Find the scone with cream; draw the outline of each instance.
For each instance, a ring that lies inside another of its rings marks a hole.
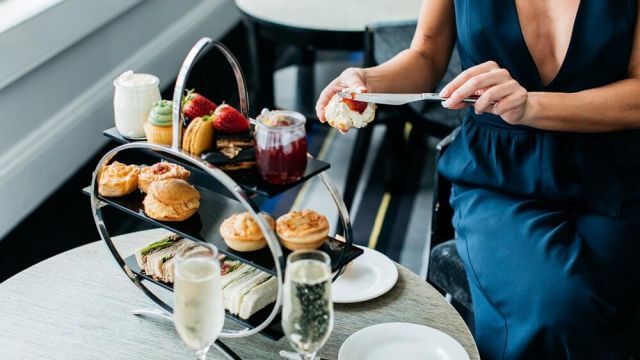
[[[301,211],[292,211],[278,218],[276,222],[276,231],[283,246],[293,251],[298,250],[307,250],[316,249],[324,243],[327,237],[329,230],[329,223],[326,217],[312,210],[305,210]]]
[[[376,107],[375,103],[368,103],[342,98],[340,94],[336,93],[325,108],[325,118],[330,126],[339,129],[342,133],[347,132],[351,127],[362,128],[366,126],[374,120]],[[357,91],[347,88],[342,92],[353,93],[357,93]]]
[[[187,219],[197,212],[200,204],[200,194],[195,187],[180,179],[170,179],[152,182],[143,201],[144,209],[145,213],[151,218],[162,221],[182,221]]]
[[[98,180],[98,191],[100,195],[107,197],[119,197],[127,195],[136,190],[138,182],[138,177],[140,170],[137,165],[126,165],[115,160],[113,163],[103,166],[100,172]]]
[[[258,224],[248,211],[243,213],[235,214],[225,220],[220,227],[220,233],[227,245],[234,250],[242,252],[256,251],[267,246],[265,237]],[[264,213],[259,214],[264,218],[271,229],[274,229],[274,221],[272,217]]]
[[[179,165],[167,162],[160,162],[150,166],[142,167],[138,179],[138,186],[142,192],[146,193],[151,183],[157,181],[171,179],[178,179],[187,180],[190,175],[190,171]]]

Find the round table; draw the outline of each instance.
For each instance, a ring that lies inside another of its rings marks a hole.
[[[237,6],[245,13],[255,18],[263,21],[290,27],[313,30],[341,32],[363,32],[367,25],[382,21],[401,21],[417,19],[422,0],[404,0],[400,1],[378,0],[324,0],[320,1],[314,0],[271,0],[267,1],[245,0],[235,0]]]
[[[35,265],[0,284],[0,359],[30,358],[55,359],[142,359],[193,358],[193,353],[184,346],[171,324],[165,321],[138,318],[129,312],[134,308],[155,307],[129,280],[116,264],[103,243],[95,242],[63,253]],[[319,355],[323,358],[336,359],[340,346],[349,335],[367,326],[384,322],[409,322],[431,326],[450,335],[463,345],[473,360],[480,359],[472,336],[461,318],[436,290],[406,268],[399,265],[399,281],[390,292],[372,301],[351,305],[335,304],[335,326],[331,337]],[[279,359],[278,352],[282,349],[291,350],[285,338],[275,342],[259,335],[241,339],[224,339],[223,342],[244,359]],[[128,253],[167,234],[165,230],[152,230],[115,237],[114,242],[122,252]],[[222,355],[212,349],[208,358],[223,359]]]

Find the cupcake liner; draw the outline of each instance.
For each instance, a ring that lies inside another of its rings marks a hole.
[[[172,144],[172,126],[156,126],[146,121],[144,127],[148,142],[157,144],[170,145]]]

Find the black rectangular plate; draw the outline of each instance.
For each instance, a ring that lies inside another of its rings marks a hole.
[[[242,325],[250,328],[254,328],[266,320],[272,311],[274,304],[270,304],[254,314],[248,319],[243,319],[226,311],[225,312],[226,317]],[[170,284],[155,280],[144,273],[140,268],[133,254],[124,259],[126,265],[130,268],[132,272],[136,274],[142,278],[172,292],[174,287]],[[268,327],[261,331],[261,334],[273,340],[277,341],[284,336],[280,321],[280,315],[278,315]]]
[[[138,191],[124,197],[114,198],[98,197],[104,202],[116,208],[155,225],[166,229],[192,240],[207,242],[214,245],[223,253],[232,258],[248,264],[273,275],[276,274],[272,255],[268,247],[254,252],[238,252],[228,247],[219,234],[219,227],[225,219],[236,213],[245,212],[244,208],[239,202],[202,187],[196,186],[201,195],[199,211],[188,219],[181,222],[165,222],[149,218],[144,212],[143,199],[145,195]],[[333,271],[338,270],[338,263],[345,243],[329,237],[320,249],[326,252],[331,258]],[[363,253],[363,249],[351,245],[346,254],[346,262],[351,261]],[[86,194],[90,194],[91,189],[89,187],[82,189]],[[291,252],[284,247],[283,252],[285,257]]]
[[[295,182],[285,185],[276,185],[270,184],[261,179],[255,168],[250,169],[226,172],[232,178],[245,190],[250,193],[258,194],[262,196],[272,197],[284,192],[308,180],[314,176],[330,168],[330,164],[326,162],[314,159],[308,159],[306,171],[302,178]],[[122,136],[115,127],[103,131],[103,134],[107,137],[112,139],[120,143],[125,143],[136,142]],[[187,168],[192,171],[203,172],[198,168],[193,166],[179,159],[160,153],[153,153],[162,158],[183,164]]]

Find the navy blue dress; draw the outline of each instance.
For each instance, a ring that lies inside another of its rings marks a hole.
[[[492,114],[476,115],[470,110],[465,117],[459,134],[440,162],[439,171],[454,183],[451,202],[455,210],[454,223],[458,236],[458,250],[465,263],[471,287],[475,318],[475,337],[484,359],[566,359],[616,359],[619,350],[613,333],[630,313],[638,309],[640,298],[640,132],[635,130],[595,134],[583,134],[544,131],[522,126],[512,126]],[[491,60],[508,69],[514,78],[529,91],[574,92],[606,85],[627,78],[637,14],[637,0],[581,0],[568,52],[557,77],[547,85],[543,83],[523,37],[514,1],[482,0],[455,0],[458,48],[464,69]]]

